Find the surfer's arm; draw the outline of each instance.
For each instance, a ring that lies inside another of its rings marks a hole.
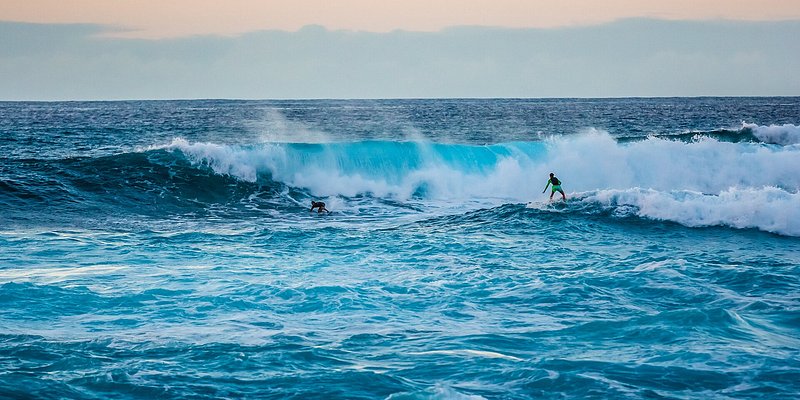
[[[550,185],[551,183],[549,179],[548,181],[545,188],[544,189],[542,193],[545,193],[547,189]]]

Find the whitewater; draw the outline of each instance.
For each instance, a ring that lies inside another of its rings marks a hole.
[[[218,101],[0,102],[0,398],[375,398],[386,399],[597,398],[794,398],[800,389],[800,98],[757,98]],[[544,188],[551,171],[562,181],[568,201],[549,200]],[[324,201],[331,214],[309,212],[312,199]]]

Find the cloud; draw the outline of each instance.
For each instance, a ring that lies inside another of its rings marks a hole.
[[[514,29],[475,27],[458,27],[435,32],[396,31],[385,33],[334,31],[311,25],[296,32],[260,31],[233,37],[208,36],[155,40],[127,39],[103,37],[104,27],[91,25],[51,25],[0,23],[0,37],[13,39],[0,39],[0,100],[227,98],[369,98],[446,97],[595,97],[729,95],[800,95],[800,80],[795,79],[800,60],[793,38],[800,37],[800,21],[768,22],[697,22],[632,19],[597,26],[553,29]]]
[[[761,0],[757,1],[697,0],[475,0],[336,0],[228,0],[224,1],[202,0],[76,0],[64,1],[42,0],[3,0],[0,4],[0,20],[40,23],[89,23],[125,27],[129,29],[111,33],[117,37],[140,38],[160,38],[215,34],[220,35],[234,35],[265,29],[295,31],[308,24],[319,24],[328,28],[376,32],[388,32],[396,29],[434,32],[450,26],[474,25],[513,28],[549,28],[598,24],[626,18],[654,18],[674,20],[696,20],[723,19],[745,21],[789,20],[800,18],[800,7],[796,0]]]

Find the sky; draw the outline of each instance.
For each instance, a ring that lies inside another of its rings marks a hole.
[[[210,98],[270,99],[293,98],[539,97],[571,97],[800,95],[800,0],[670,0],[426,0],[293,0],[164,1],[94,0],[3,0],[0,4],[0,100],[86,100]]]

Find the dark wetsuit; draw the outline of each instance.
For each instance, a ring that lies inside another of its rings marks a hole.
[[[325,204],[324,202],[318,202],[312,201],[311,210],[309,211],[312,211],[316,208],[318,208],[318,212],[321,213],[324,211],[326,212],[330,212],[330,211],[326,209]]]

